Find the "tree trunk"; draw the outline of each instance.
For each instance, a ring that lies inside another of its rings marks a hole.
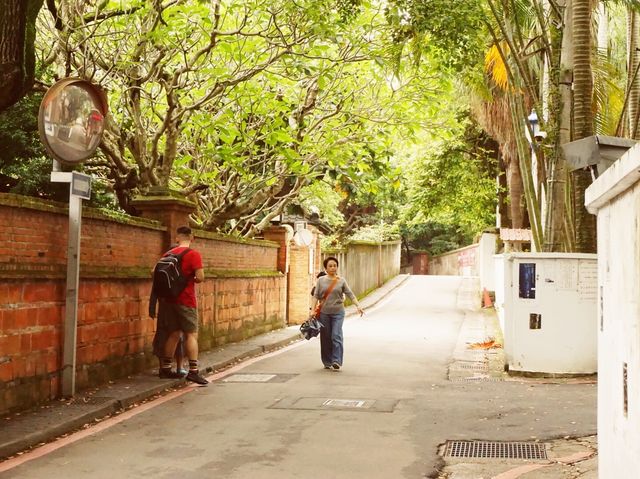
[[[640,35],[640,15],[629,7],[627,21],[627,81],[629,93],[628,108],[629,137],[635,139],[640,139],[640,128],[638,127],[640,110],[640,80],[636,74],[640,60],[640,53],[638,44]]]
[[[2,6],[0,10],[0,111],[4,110],[19,100],[33,85],[35,69],[35,55],[34,51],[35,29],[35,20],[44,0],[2,0]]]
[[[553,143],[554,147],[548,156],[548,173],[546,193],[545,229],[543,251],[550,252],[570,251],[572,246],[565,234],[565,225],[572,209],[565,204],[566,172],[566,163],[560,145],[571,141],[570,127],[571,123],[571,76],[572,52],[571,17],[570,13],[565,15],[564,23],[565,27],[562,32],[553,27],[551,44],[552,50],[550,71],[552,78],[547,101],[549,106],[549,138]],[[571,0],[567,0],[565,14],[571,7]]]
[[[574,110],[575,140],[593,136],[593,117],[592,104],[593,84],[591,63],[592,51],[591,22],[592,17],[591,0],[573,0],[574,65]],[[591,170],[578,170],[573,174],[574,186],[574,198],[576,241],[576,248],[578,252],[592,253],[596,252],[596,217],[588,213],[584,205],[584,194],[586,189],[591,183]]]
[[[507,175],[507,182],[509,186],[510,200],[510,210],[511,228],[520,229],[524,228],[525,220],[524,222],[526,208],[525,208],[523,183],[517,158],[512,158],[508,160]]]
[[[509,202],[509,183],[507,175],[508,175],[508,164],[505,160],[504,156],[500,150],[498,153],[499,171],[497,180],[498,192],[498,198],[497,219],[496,226],[499,228],[511,228],[511,222],[509,210],[510,205]]]

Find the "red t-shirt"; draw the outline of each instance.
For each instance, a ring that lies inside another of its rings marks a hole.
[[[196,308],[197,304],[195,290],[195,283],[194,274],[197,269],[203,268],[202,257],[198,251],[192,249],[182,257],[182,272],[189,280],[185,288],[176,299],[168,300],[167,301],[189,307]],[[184,247],[177,247],[170,250],[171,253],[178,254],[186,248]]]

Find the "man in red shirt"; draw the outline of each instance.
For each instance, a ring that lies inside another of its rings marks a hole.
[[[198,363],[198,346],[197,337],[198,321],[197,304],[195,290],[195,283],[200,283],[204,281],[204,272],[202,258],[198,251],[191,249],[182,258],[181,266],[183,275],[189,279],[187,285],[176,299],[164,299],[159,303],[158,321],[168,325],[170,333],[165,345],[164,356],[161,361],[161,366],[159,374],[160,378],[173,378],[176,373],[171,372],[171,366],[177,344],[183,334],[186,355],[189,361],[189,371],[185,379],[204,386],[209,382],[199,374]],[[189,247],[194,238],[191,229],[187,226],[182,226],[177,229],[176,238],[178,245],[169,251],[172,253],[179,253]]]

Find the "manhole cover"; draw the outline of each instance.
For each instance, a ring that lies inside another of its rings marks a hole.
[[[444,457],[467,458],[485,458],[508,459],[547,459],[546,448],[546,444],[542,443],[522,442],[499,442],[477,441],[447,441],[445,446]]]
[[[297,375],[295,374],[271,374],[257,373],[255,374],[233,374],[220,380],[220,382],[231,383],[256,383],[279,382],[285,382]]]
[[[391,399],[343,399],[320,397],[305,397],[295,398],[285,397],[278,400],[268,408],[275,409],[310,410],[368,412],[385,412],[392,413],[399,400]]]
[[[328,407],[354,408],[359,408],[365,406],[366,401],[362,400],[336,399],[328,399],[321,405]]]

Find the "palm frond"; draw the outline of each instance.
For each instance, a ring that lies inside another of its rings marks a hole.
[[[497,86],[504,91],[508,90],[509,84],[507,65],[504,62],[497,45],[493,44],[490,48],[485,56],[485,70],[491,77]],[[501,50],[506,53],[508,50],[508,45],[502,41]]]
[[[612,59],[604,52],[597,52],[594,56],[593,70],[594,76],[594,90],[593,109],[595,114],[596,128],[596,133],[607,135],[615,135],[617,123],[623,107],[625,92],[622,86],[624,83],[624,74]]]

